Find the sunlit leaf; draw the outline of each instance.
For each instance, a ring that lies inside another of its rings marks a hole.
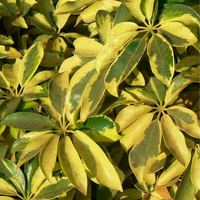
[[[4,179],[2,178],[0,178],[0,186],[1,184],[0,190],[0,194],[3,195],[16,196],[17,194],[17,192],[13,186]]]

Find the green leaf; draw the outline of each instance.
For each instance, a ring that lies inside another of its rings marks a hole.
[[[199,167],[200,169],[200,157],[199,144],[195,149],[195,150],[192,160],[190,173],[191,175],[191,181],[195,188],[198,190],[200,189],[200,185],[199,178],[200,172]]]
[[[45,144],[40,153],[39,161],[40,165],[40,167],[42,171],[49,181],[51,182],[52,177],[52,173],[56,163],[57,153],[58,144],[60,136],[58,135],[53,135],[53,137]]]
[[[13,153],[17,151],[22,151],[29,142],[34,139],[41,135],[44,135],[52,131],[42,131],[40,132],[30,132],[20,137],[16,140],[14,142],[11,149],[11,153]]]
[[[19,137],[19,131],[21,130],[17,129],[16,129],[12,127],[10,127],[10,133],[13,138],[16,139]]]
[[[157,156],[158,156],[160,148],[161,138],[162,131],[160,123],[158,120],[154,120],[146,130],[142,138],[140,138],[136,145],[132,148],[129,154],[129,164],[136,177],[140,184],[144,184],[145,186],[144,182],[146,182],[152,185],[155,181],[155,176],[154,174],[149,172],[149,170],[151,166],[155,161]]]
[[[29,109],[32,108],[36,107],[38,104],[36,101],[22,101],[17,108],[16,112],[17,110],[17,112],[20,111],[24,111]]]
[[[55,128],[55,124],[50,120],[46,117],[42,115],[36,113],[26,112],[16,112],[18,113],[14,113],[8,116],[1,121],[1,124],[5,124],[5,125],[14,127],[15,128],[29,130],[38,131],[42,131],[51,129]]]
[[[25,191],[25,179],[24,175],[19,167],[18,169],[17,166],[17,165],[11,161],[7,159],[3,158],[5,159],[2,160],[3,164],[1,164],[0,171],[2,173],[9,179],[19,192],[24,193]]]
[[[159,19],[161,24],[171,21],[175,21],[180,22],[186,25],[194,25],[199,27],[199,15],[189,6],[181,4],[169,4],[164,10],[161,14],[160,18]]]
[[[69,76],[68,72],[62,72],[64,73],[60,73],[54,76],[49,83],[49,96],[53,106],[59,112],[62,117],[64,113],[66,99],[67,91],[69,83]]]
[[[83,165],[77,152],[71,140],[68,136],[66,136],[62,138],[59,143],[59,148],[58,150],[60,163],[65,175],[68,177],[71,182],[79,191],[85,195],[87,195],[87,178],[86,173],[83,167]]]
[[[139,104],[140,105],[135,104],[137,105],[133,105],[125,107],[124,109],[119,112],[115,120],[117,127],[119,127],[118,133],[119,132],[123,130],[129,126],[137,119],[144,114],[145,114],[149,112],[153,109],[151,106]]]
[[[196,138],[200,138],[200,129],[198,123],[198,119],[196,113],[190,109],[186,108],[187,107],[176,106],[172,106],[168,108],[167,111],[169,114],[173,119],[176,125],[177,126],[182,130],[189,134],[191,136]]]
[[[146,24],[145,20],[145,16],[143,14],[141,10],[141,4],[142,0],[123,0],[123,4],[127,7],[133,16],[138,20]]]
[[[2,160],[5,156],[8,149],[8,145],[1,145],[0,148],[0,164]]]
[[[158,32],[162,34],[171,44],[172,46],[179,47],[185,47],[195,44],[198,40],[196,36],[192,33],[192,31],[181,23],[179,22],[169,22],[163,24],[158,28]]]
[[[174,123],[170,117],[171,116],[164,114],[161,121],[162,125],[163,133],[165,143],[168,148],[176,158],[182,165],[187,165],[188,149],[186,145],[185,138],[181,132],[178,128]]]
[[[11,36],[8,36],[8,37],[4,35],[0,35],[0,44],[5,45],[10,45],[14,44],[14,42]]]
[[[171,105],[177,98],[180,92],[187,86],[194,81],[191,80],[186,78],[185,78],[180,74],[181,75],[177,75],[173,80],[171,84],[171,85],[166,92],[165,101],[165,105]]]
[[[168,43],[166,39],[165,39],[159,34],[155,33],[151,38],[148,43],[147,50],[148,55],[152,72],[153,72],[156,77],[157,78],[167,86],[169,87],[174,73],[174,59],[173,50],[169,43]],[[163,51],[165,51],[165,54],[163,54]]]
[[[118,87],[121,82],[127,77],[136,66],[140,60],[146,48],[146,41],[143,39],[135,39],[122,51],[118,57],[112,64],[108,70],[105,80],[107,90],[114,96],[118,97]]]
[[[53,134],[47,134],[39,136],[38,137],[30,142],[23,150],[22,154],[21,154],[17,164],[18,168],[19,167],[29,160],[35,156],[41,151],[44,146],[53,136]]]
[[[162,106],[162,102],[163,103],[165,96],[166,92],[165,85],[155,77],[150,77],[149,82],[146,87],[146,88],[151,95],[152,93],[154,97],[155,96]]]
[[[132,18],[132,14],[130,12],[126,7],[124,4],[121,4],[117,10],[115,14],[114,22],[114,26],[119,23],[128,21]]]
[[[31,78],[37,69],[43,57],[44,53],[42,45],[42,43],[35,43],[30,47],[24,56],[22,60],[21,66],[19,70],[19,75],[20,85],[23,87]]]
[[[81,111],[80,115],[81,121],[85,121],[89,115],[93,112],[98,105],[102,98],[104,94],[106,89],[104,81],[105,75],[107,68],[104,68],[100,70],[100,73],[95,73],[86,86],[83,93],[81,104]]]
[[[193,55],[185,57],[177,63],[175,67],[176,71],[181,72],[185,70],[194,65],[198,65],[199,63],[199,56],[195,55]]]
[[[80,131],[76,131],[73,135],[73,141],[77,150],[84,162],[87,166],[91,172],[97,179],[101,184],[106,186],[107,187],[117,190],[122,191],[122,188],[120,180],[118,175],[114,167],[108,159],[104,152],[102,150],[95,142],[82,132]]]
[[[73,186],[67,178],[63,177],[57,182],[57,183],[49,185],[45,187],[38,193],[37,194],[34,198],[37,200],[49,199],[53,199],[62,194],[65,192],[66,192],[72,189],[73,187]]]
[[[15,112],[21,101],[21,98],[16,98],[9,100],[5,100],[0,106],[0,119],[2,119],[6,117]]]
[[[71,79],[68,90],[66,102],[66,114],[68,119],[71,123],[76,124],[77,117],[80,107],[82,96],[83,93],[86,86],[91,78],[96,72],[95,68],[94,67],[94,61],[91,61],[82,67],[75,73]]]
[[[154,113],[147,113],[149,114],[145,114],[140,117],[127,128],[123,130],[122,135],[122,139],[121,137],[120,142],[123,148],[127,151],[134,145],[135,145],[140,138],[143,137],[145,131],[149,126],[150,125],[154,115]]]
[[[21,67],[21,61],[18,57],[13,65],[8,64],[4,64],[2,68],[2,71],[4,75],[12,87],[13,86],[16,90],[19,84],[19,74],[18,76],[20,65]]]
[[[200,80],[199,79],[200,65],[196,66],[198,67],[192,67],[187,70],[186,70],[182,72],[181,71],[182,76],[193,81],[194,82],[198,82],[199,84]]]
[[[54,6],[52,1],[50,0],[39,0],[39,2],[38,2],[41,13],[43,14],[51,25],[53,27],[57,26],[56,25],[56,19],[54,15]]]
[[[181,200],[179,199],[183,200],[194,199],[196,191],[196,190],[193,184],[192,183],[190,172],[191,171],[191,167],[189,167],[185,173],[179,186],[175,196],[175,200]]]
[[[55,14],[64,14],[74,12],[84,7],[89,4],[93,4],[91,3],[98,1],[96,0],[82,0],[78,1],[74,1],[70,2],[68,1],[61,3],[58,7],[57,5],[56,12]]]
[[[96,21],[100,37],[101,40],[103,44],[105,44],[108,37],[111,31],[112,27],[112,20],[113,22],[112,16],[108,11],[104,10],[99,10],[96,15]]]
[[[1,184],[0,193],[2,195],[17,196],[17,192],[13,186],[14,185],[12,185],[5,180],[6,179],[0,178],[0,186]]]
[[[116,127],[114,122],[108,117],[104,115],[96,115],[98,116],[93,116],[88,118],[84,123],[79,123],[77,128],[85,133],[95,141],[98,142],[114,142],[120,139],[121,138],[117,133]]]
[[[12,2],[14,1],[1,0],[1,3],[9,10],[13,17],[14,16],[15,17],[16,16],[17,8],[17,4],[15,3]]]

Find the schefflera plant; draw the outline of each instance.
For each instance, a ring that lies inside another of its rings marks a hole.
[[[102,115],[94,116],[86,120],[86,124],[80,123],[76,126],[69,122],[66,116],[66,111],[65,107],[69,84],[69,76],[68,71],[54,75],[51,79],[48,86],[49,97],[40,98],[41,105],[46,112],[42,115],[36,112],[16,112],[5,117],[1,122],[1,124],[24,130],[29,131],[21,137],[16,140],[12,146],[11,152],[21,152],[16,166],[19,167],[34,157],[39,153],[39,166],[50,183],[53,179],[53,171],[55,167],[57,158],[58,157],[61,169],[70,181],[82,194],[87,195],[88,181],[87,176],[97,183],[116,190],[122,191],[121,182],[115,168],[107,156],[108,152],[104,146],[100,144],[100,146],[95,142],[113,142],[121,139],[117,132],[115,124],[109,117]],[[88,134],[88,131],[93,134]]]

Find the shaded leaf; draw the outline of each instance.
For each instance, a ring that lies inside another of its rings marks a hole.
[[[114,200],[123,200],[121,199],[126,200],[136,200],[142,198],[143,194],[142,192],[136,189],[128,189],[124,190],[122,193],[118,193],[118,194],[114,196]]]
[[[1,124],[5,124],[5,125],[14,127],[15,128],[29,130],[38,131],[47,130],[55,128],[55,124],[50,120],[46,117],[42,115],[36,113],[26,112],[16,112],[18,113],[14,113],[8,116],[1,121]]]
[[[0,87],[2,88],[9,89],[10,87],[10,85],[8,81],[2,72],[1,70],[0,73]]]

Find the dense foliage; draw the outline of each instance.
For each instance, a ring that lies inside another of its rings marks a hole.
[[[121,0],[0,0],[0,161],[0,200],[11,200],[15,199],[34,200],[54,199],[63,200],[123,200],[174,200],[197,200],[199,196],[200,183],[199,108],[199,90],[198,86],[199,78],[199,16],[197,12],[199,8],[199,2],[195,0]]]

